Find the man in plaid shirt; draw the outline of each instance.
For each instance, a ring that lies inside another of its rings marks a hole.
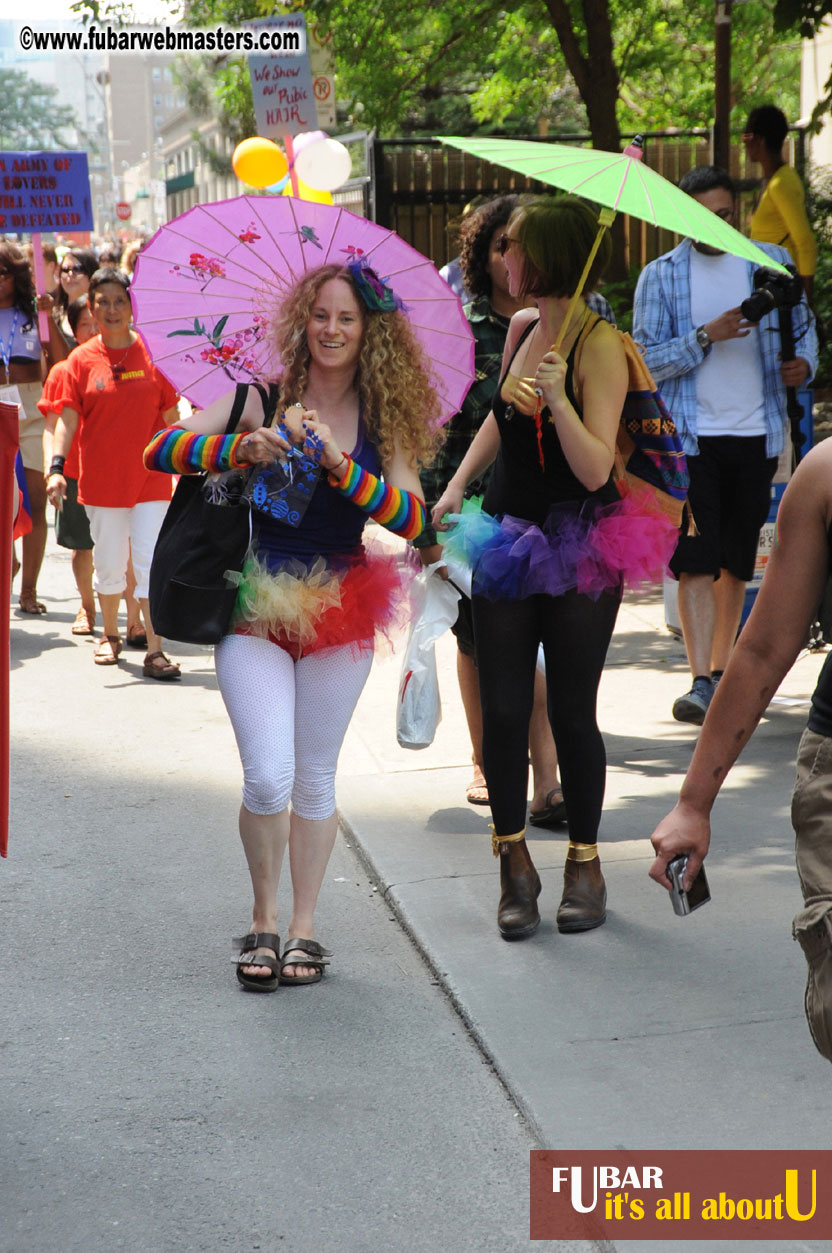
[[[633,338],[646,348],[646,361],[680,432],[690,471],[689,502],[670,569],[679,581],[678,608],[693,681],[691,690],[676,700],[672,713],[677,720],[701,725],[738,633],[747,581],[752,578],[760,529],[769,512],[771,483],[785,442],[786,386],[798,388],[812,376],[818,360],[814,321],[804,297],[791,313],[799,357],[782,363],[777,311],[755,324],[744,319],[739,305],[751,292],[756,265],[687,239],[674,250],[646,266],[636,288]],[[715,167],[698,167],[684,176],[679,187],[731,224],[737,213],[731,176]],[[787,252],[775,245],[758,245],[782,265],[791,261]]]

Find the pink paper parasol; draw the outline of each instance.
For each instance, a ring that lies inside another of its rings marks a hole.
[[[360,257],[394,290],[426,355],[440,401],[439,422],[447,421],[458,410],[473,379],[474,340],[459,301],[429,260],[391,231],[338,207],[280,197],[245,196],[195,207],[159,229],[139,255],[131,292],[135,324],[155,364],[184,396],[201,408],[230,390],[236,383],[274,377],[281,369],[270,326],[286,293],[306,271],[327,263],[345,264]]]

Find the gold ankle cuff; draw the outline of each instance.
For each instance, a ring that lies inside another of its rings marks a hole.
[[[567,853],[567,860],[571,860],[575,862],[588,862],[597,858],[598,854],[597,844],[584,844],[574,843],[570,841]]]
[[[489,824],[492,834],[492,845],[493,855],[497,858],[500,854],[500,845],[518,842],[524,838],[526,829],[525,827],[517,833],[501,836],[496,834],[493,824]]]

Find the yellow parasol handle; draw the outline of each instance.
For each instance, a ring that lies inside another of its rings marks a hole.
[[[552,350],[558,352],[571,322],[580,299],[588,275],[606,229],[612,225],[616,215],[614,210],[602,206],[598,214],[599,228],[597,234],[587,259],[581,276],[569,304],[562,324]]]

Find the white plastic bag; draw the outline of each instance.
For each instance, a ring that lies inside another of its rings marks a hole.
[[[415,611],[403,660],[398,691],[397,712],[397,740],[401,747],[415,749],[427,748],[432,742],[441,717],[441,708],[435,656],[435,641],[457,620],[459,591],[436,572],[444,563],[438,562],[425,568],[415,579],[413,592]]]

